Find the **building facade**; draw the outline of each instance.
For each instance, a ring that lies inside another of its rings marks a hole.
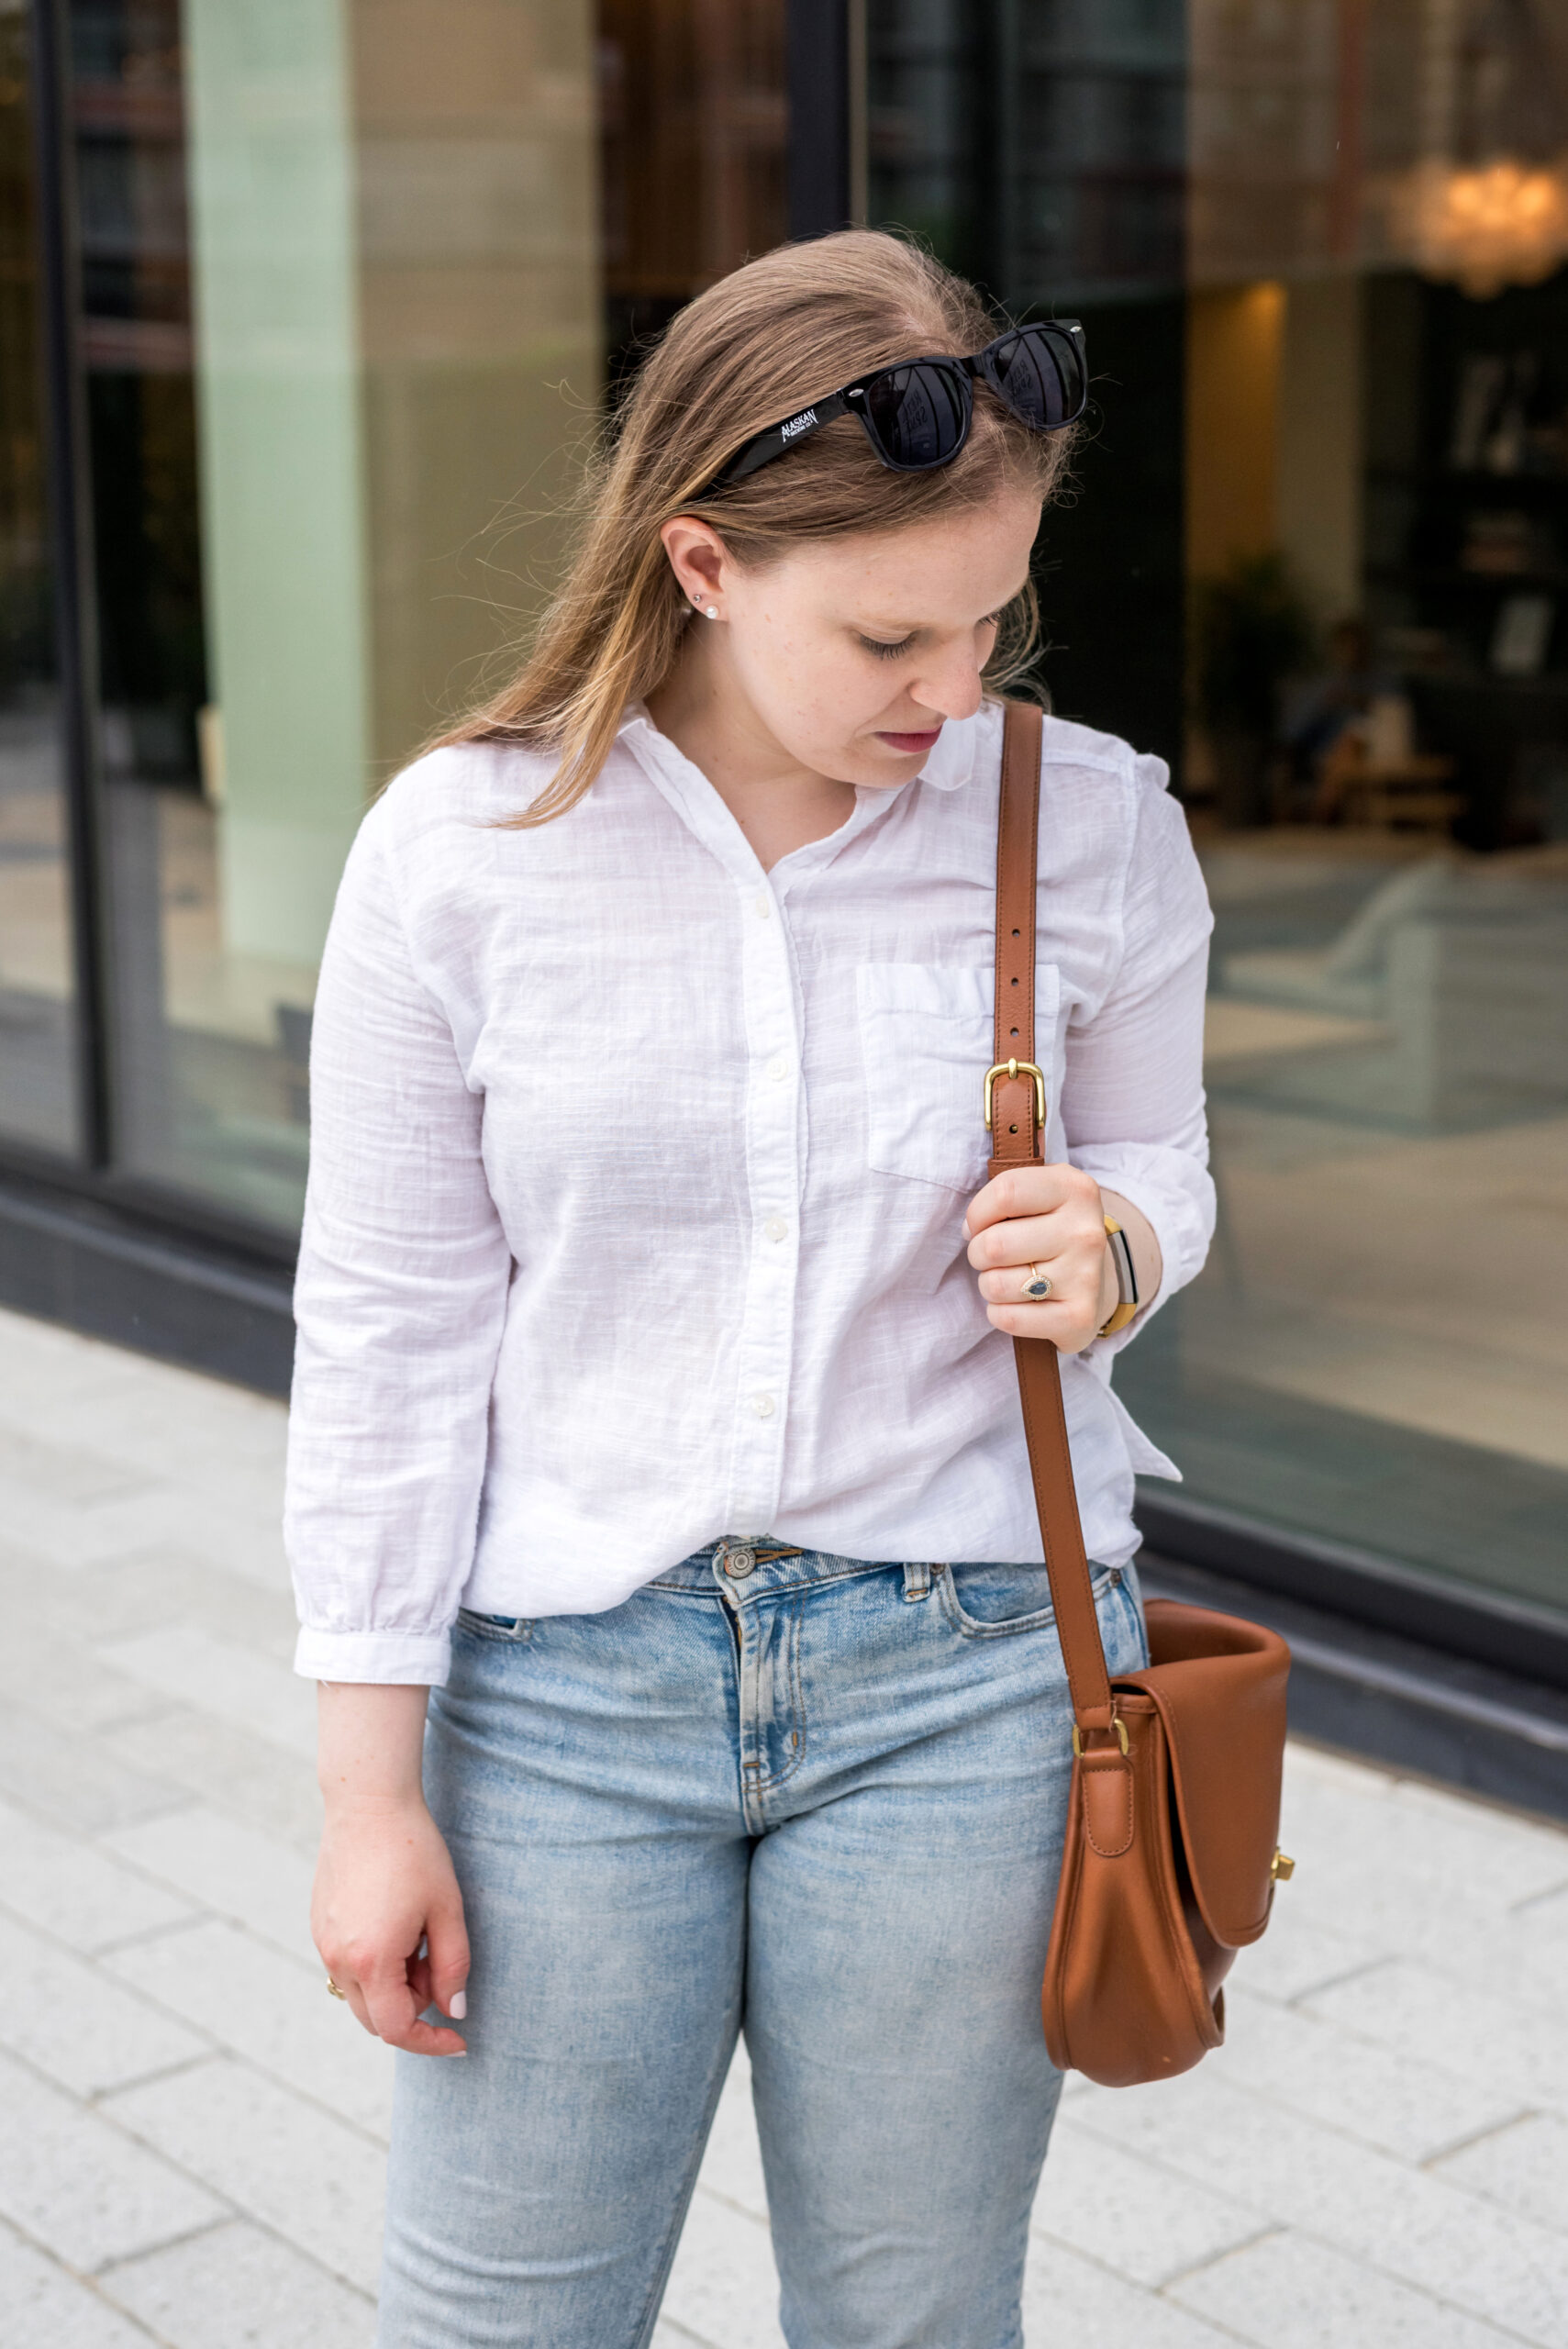
[[[1246,1588],[1296,1634],[1309,1725],[1551,1808],[1568,1808],[1568,17],[1541,0],[0,0],[0,1299],[281,1391],[308,1131],[307,1059],[314,974],[341,861],[369,793],[508,660],[559,555],[555,505],[645,338],[745,254],[858,218],[922,236],[1014,313],[1083,317],[1096,385],[1092,432],[1040,551],[1051,703],[1171,761],[1217,907],[1207,1061],[1222,1221],[1210,1267],[1119,1366],[1126,1398],[1187,1475],[1145,1501],[1150,1544],[1184,1588]]]

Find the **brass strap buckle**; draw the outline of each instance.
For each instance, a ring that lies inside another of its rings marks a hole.
[[[1038,1127],[1043,1133],[1046,1119],[1045,1084],[1043,1072],[1036,1063],[1011,1059],[1004,1063],[997,1063],[987,1071],[984,1082],[984,1111],[985,1129],[990,1132],[993,1128],[993,1094],[995,1082],[1000,1077],[1015,1078],[1023,1074],[1034,1079]]]
[[[1128,1756],[1129,1750],[1129,1734],[1125,1724],[1119,1716],[1113,1713],[1109,1726],[1117,1734],[1122,1756]],[[1075,1757],[1082,1757],[1084,1752],[1081,1731],[1075,1721],[1072,1732],[1073,1752]]]

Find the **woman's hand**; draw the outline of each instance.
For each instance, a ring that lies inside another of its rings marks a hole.
[[[1012,1167],[990,1180],[971,1203],[964,1223],[969,1262],[980,1274],[979,1287],[994,1326],[1014,1336],[1051,1339],[1063,1354],[1075,1353],[1090,1343],[1118,1304],[1118,1288],[1104,1226],[1107,1211],[1123,1226],[1130,1247],[1140,1297],[1151,1297],[1159,1285],[1162,1264],[1157,1239],[1142,1214],[1117,1194],[1103,1193],[1092,1176],[1069,1163]],[[1023,1291],[1037,1271],[1051,1283],[1045,1301],[1029,1301]]]
[[[423,1687],[337,1685],[319,1688],[320,1776],[327,1814],[312,1900],[311,1932],[325,1966],[363,2027],[391,2045],[418,2054],[458,2056],[468,2053],[461,2034],[418,2020],[430,2004],[462,2021],[470,1956],[461,1893],[447,1847],[423,1799],[418,1758],[427,1694]]]

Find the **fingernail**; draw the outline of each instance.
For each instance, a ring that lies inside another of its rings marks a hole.
[[[449,2013],[453,2020],[462,2021],[466,2018],[467,2010],[466,1992],[461,1989],[451,1996],[449,2005]]]
[[[972,1237],[969,1222],[966,1215],[962,1229],[962,1235],[966,1241]]]

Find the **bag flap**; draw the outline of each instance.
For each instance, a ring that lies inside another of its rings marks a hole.
[[[1223,1947],[1238,1948],[1258,1938],[1267,1924],[1273,1887],[1271,1870],[1277,1842],[1290,1651],[1279,1635],[1238,1619],[1173,1601],[1152,1600],[1146,1608],[1152,1663],[1145,1669],[1118,1677],[1117,1686],[1143,1689],[1160,1711],[1170,1752],[1177,1812],[1193,1887],[1206,1926]]]

